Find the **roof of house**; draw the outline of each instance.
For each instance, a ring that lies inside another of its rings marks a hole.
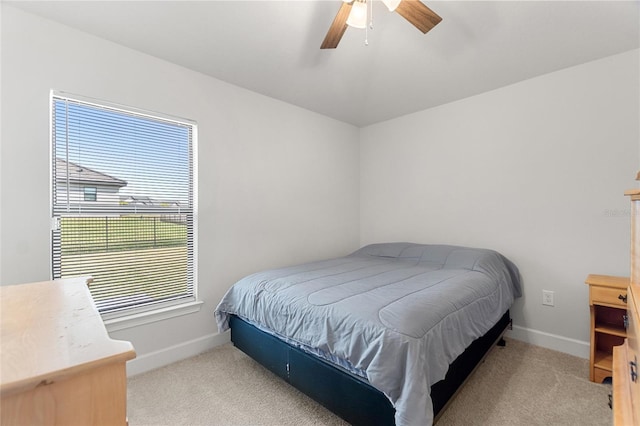
[[[121,179],[116,178],[81,165],[66,161],[60,158],[56,158],[56,172],[57,180],[66,180],[67,169],[69,173],[69,178],[71,182],[76,183],[103,185],[122,187],[126,186],[127,182]]]

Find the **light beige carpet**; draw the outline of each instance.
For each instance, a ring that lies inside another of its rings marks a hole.
[[[195,357],[128,379],[128,414],[130,426],[159,425],[345,425],[346,423],[256,363],[231,345],[227,344]],[[493,425],[611,425],[611,411],[607,404],[610,386],[591,383],[588,379],[588,361],[513,340],[507,340],[507,347],[495,347],[438,420],[437,425]]]

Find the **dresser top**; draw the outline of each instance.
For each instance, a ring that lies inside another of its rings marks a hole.
[[[0,392],[3,396],[60,380],[77,373],[111,363],[135,358],[135,352],[130,342],[112,340],[107,333],[100,315],[95,307],[87,286],[87,278],[76,278],[0,287]]]
[[[635,188],[637,189],[632,189],[625,191],[624,195],[629,196],[630,196],[632,200],[635,200],[639,198],[640,196],[640,188]]]
[[[605,275],[590,274],[585,281],[586,284],[623,289],[625,289],[629,286],[630,282],[630,278],[628,277],[611,276]]]

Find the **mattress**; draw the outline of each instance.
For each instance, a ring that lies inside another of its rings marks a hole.
[[[387,396],[396,410],[396,426],[432,424],[433,416],[429,390],[432,385],[445,377],[449,365],[474,340],[488,331],[510,307],[516,297],[521,295],[519,274],[516,266],[502,255],[492,250],[440,245],[424,245],[408,243],[387,243],[366,246],[348,256],[256,273],[244,278],[231,287],[216,309],[215,314],[220,332],[229,329],[229,316],[234,314],[279,337],[300,347],[311,348],[326,359],[356,373]]]

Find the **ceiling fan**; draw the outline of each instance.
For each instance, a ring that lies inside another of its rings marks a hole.
[[[344,0],[328,31],[322,44],[320,49],[327,49],[336,48],[348,26],[352,26],[356,28],[365,28],[367,16],[367,0]],[[443,19],[439,16],[419,0],[381,0],[390,11],[395,11],[425,34]]]

